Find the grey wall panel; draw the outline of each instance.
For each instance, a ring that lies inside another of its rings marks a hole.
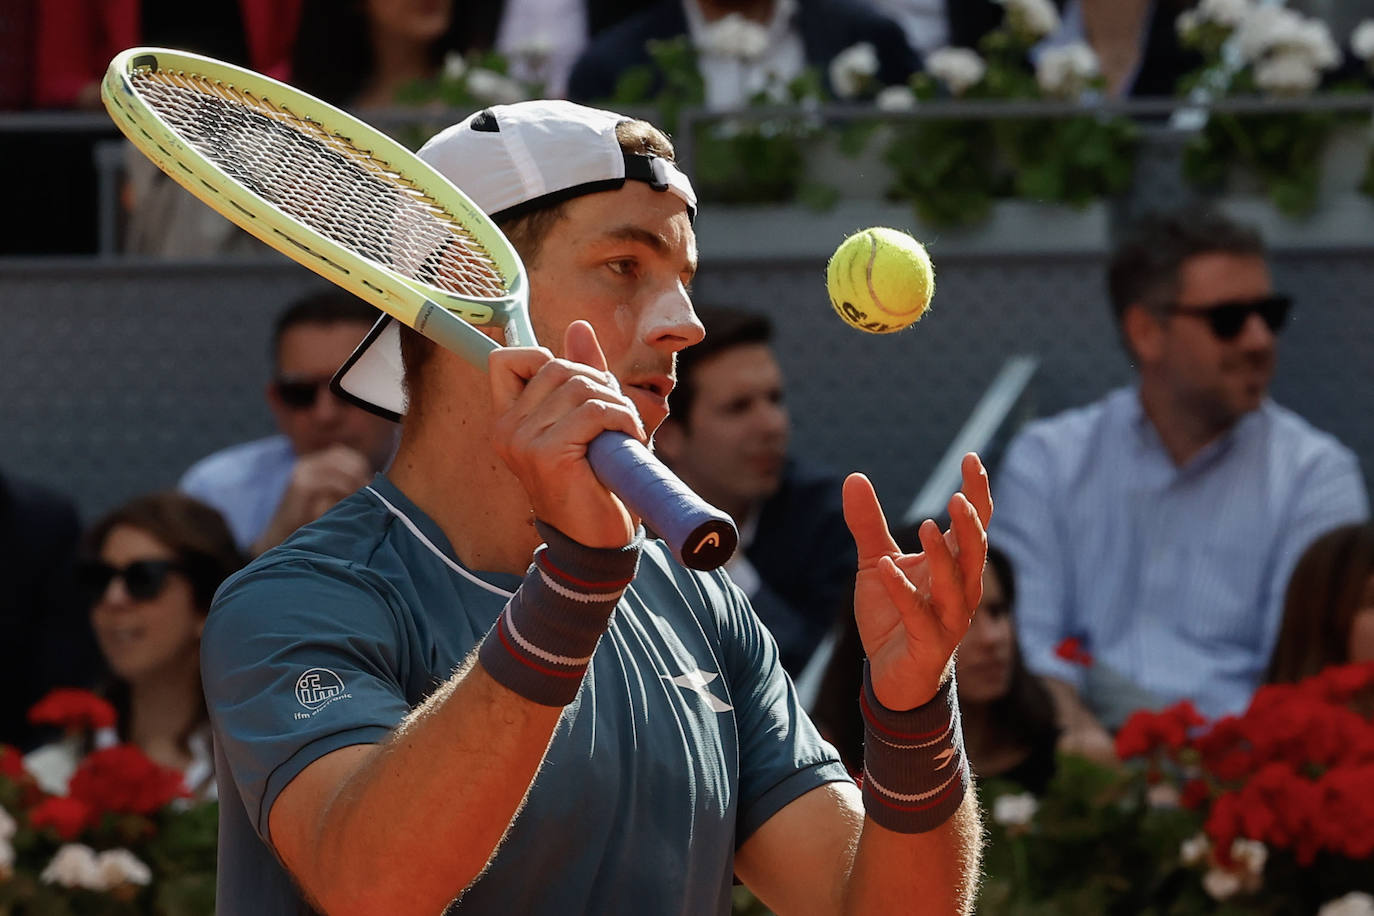
[[[321,281],[290,263],[169,264],[83,261],[0,263],[0,468],[40,480],[75,495],[87,519],[136,493],[172,484],[189,463],[218,447],[272,431],[261,393],[267,374],[267,342],[273,317],[291,297]],[[905,334],[872,337],[849,329],[829,310],[822,279],[823,258],[758,259],[718,254],[705,262],[695,290],[698,300],[751,306],[773,314],[795,422],[797,450],[840,470],[870,472],[889,511],[904,509],[1005,358],[1025,351],[1043,358],[1032,392],[1042,414],[1086,402],[1133,377],[1116,339],[1103,294],[1101,252],[1080,251],[1067,255],[965,254],[932,246],[939,276],[933,311]],[[1374,310],[1373,246],[1332,250],[1278,248],[1274,260],[1277,285],[1298,297],[1294,320],[1284,340],[1275,396],[1355,448],[1368,472],[1374,464]]]

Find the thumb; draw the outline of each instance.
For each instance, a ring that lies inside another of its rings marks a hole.
[[[571,323],[565,332],[564,345],[564,354],[567,359],[587,365],[594,369],[604,372],[608,370],[607,362],[592,325],[584,320],[578,320]]]

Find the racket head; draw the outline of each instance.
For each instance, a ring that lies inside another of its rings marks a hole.
[[[139,47],[115,56],[101,84],[102,100],[117,126],[140,151],[200,200],[260,240],[451,349],[454,338],[469,338],[459,352],[484,367],[488,345],[470,340],[470,324],[505,327],[508,345],[534,344],[528,320],[528,279],[519,256],[494,221],[443,175],[393,139],[338,108],[264,75],[199,55],[161,48]]]

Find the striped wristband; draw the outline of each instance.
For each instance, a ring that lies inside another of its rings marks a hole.
[[[865,725],[865,746],[863,786],[866,813],[879,825],[896,832],[912,834],[934,830],[947,821],[960,806],[971,782],[964,748],[957,699],[957,687],[952,673],[929,702],[910,711],[896,712],[880,705],[873,690],[869,666],[865,661],[860,703]]]
[[[478,661],[493,679],[514,692],[540,705],[562,707],[575,698],[596,646],[606,628],[615,605],[635,575],[643,537],[642,529],[624,548],[601,549],[585,547],[549,525],[536,521],[536,526],[545,543],[536,551],[531,569],[478,649]]]

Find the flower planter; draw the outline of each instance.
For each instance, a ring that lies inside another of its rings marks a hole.
[[[1094,202],[1081,209],[1012,199],[995,203],[987,220],[974,226],[953,228],[931,226],[920,221],[909,204],[844,197],[831,209],[820,211],[796,204],[765,206],[723,206],[704,203],[696,230],[704,262],[727,260],[794,260],[827,259],[844,236],[864,227],[882,225],[905,230],[928,245],[935,259],[944,256],[1102,252],[1110,245],[1110,208],[1106,202]]]

